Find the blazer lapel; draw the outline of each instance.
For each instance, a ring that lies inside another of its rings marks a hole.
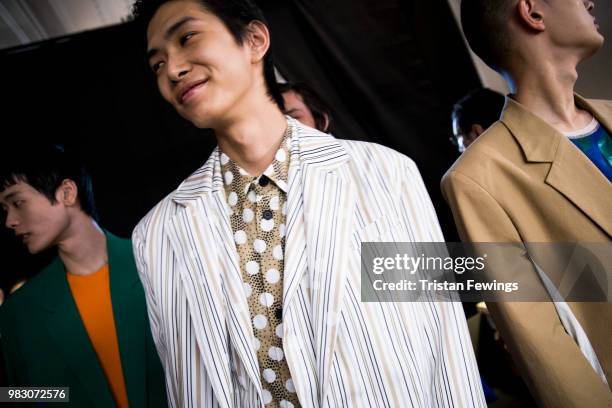
[[[237,254],[230,225],[228,209],[225,199],[220,172],[219,153],[217,148],[203,168],[183,183],[173,198],[181,207],[172,219],[168,233],[169,238],[178,258],[184,263],[180,271],[199,348],[216,397],[221,406],[231,407],[233,403],[233,389],[231,376],[229,340],[233,345],[251,381],[256,385],[261,399],[261,387],[258,364],[253,345],[253,337],[248,306],[243,287]]]
[[[558,191],[579,208],[596,224],[609,235],[612,235],[612,188],[609,181],[592,163],[589,158],[583,154],[563,135],[521,105],[511,99],[507,99],[507,103],[504,111],[501,120],[510,130],[521,146],[527,160],[531,162],[551,162],[551,167],[545,182]],[[576,96],[577,103],[593,113],[605,127],[610,124],[602,119],[596,110],[580,97]]]
[[[606,177],[591,163],[590,159],[583,154],[568,140],[563,140],[560,144],[548,175],[545,181],[564,195],[586,214],[595,223],[610,236],[612,236],[612,187]]]
[[[146,323],[147,315],[144,294],[141,288],[136,270],[131,247],[106,231],[109,265],[111,297],[116,330],[121,358],[121,362],[130,406],[144,406],[146,399],[146,380],[145,376],[146,358],[146,349],[145,340],[147,327]]]
[[[63,264],[58,257],[49,267],[47,289],[45,293],[46,307],[52,312],[46,322],[46,327],[57,348],[72,371],[89,395],[94,406],[102,408],[115,405],[107,382],[79,314],[67,281]]]
[[[292,132],[292,163],[290,174],[287,220],[288,224],[284,292],[285,290],[284,308],[290,308],[296,289],[306,268],[309,274],[312,297],[313,322],[315,338],[316,369],[320,387],[319,404],[324,405],[330,381],[330,373],[337,336],[337,321],[340,314],[345,288],[348,263],[350,235],[353,224],[354,193],[351,187],[342,177],[339,168],[349,157],[340,143],[331,136],[317,132],[309,134],[310,130],[291,120]],[[301,380],[296,376],[295,381]]]

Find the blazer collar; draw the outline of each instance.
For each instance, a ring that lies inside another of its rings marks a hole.
[[[330,169],[334,168],[348,160],[349,156],[339,141],[332,136],[307,127],[291,117],[286,116],[287,124],[291,133],[291,157],[298,157],[302,167],[324,167]],[[172,195],[173,201],[183,205],[197,197],[209,193],[214,193],[223,190],[223,180],[220,159],[220,150],[217,145],[203,166],[182,182],[176,191]]]
[[[507,97],[506,102],[500,120],[511,132],[521,147],[528,161],[533,162],[553,162],[556,158],[558,149],[561,141],[567,139],[563,134],[555,129],[545,121],[531,112],[525,107],[511,98]],[[591,113],[599,122],[603,126],[608,130],[612,130],[612,112],[609,107],[607,113],[604,106],[600,106],[597,101],[589,101],[579,95],[575,94],[575,102],[581,108]]]
[[[507,126],[521,147],[527,160],[531,162],[553,162],[560,142],[564,137],[563,135],[538,116],[532,113],[525,107],[519,103],[508,97],[503,111],[501,116],[500,121]]]
[[[521,147],[528,162],[547,162],[552,164],[546,178],[545,182],[569,199],[574,205],[580,209],[596,224],[611,237],[612,235],[612,189],[608,180],[593,164],[590,159],[579,151],[568,138],[514,100],[507,98],[505,107],[500,120],[510,131]],[[612,111],[594,101],[588,101],[575,94],[576,104],[591,113],[608,131],[612,130]]]

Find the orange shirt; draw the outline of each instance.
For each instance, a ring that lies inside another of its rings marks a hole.
[[[111,300],[109,270],[108,265],[104,265],[101,269],[94,273],[86,276],[78,276],[67,273],[67,279],[78,310],[84,325],[111,389],[112,394],[118,407],[128,407],[128,400],[122,368]]]

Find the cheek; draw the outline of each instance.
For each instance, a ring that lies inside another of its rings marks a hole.
[[[157,79],[157,83],[158,89],[163,99],[171,103],[172,103],[172,95],[169,88],[167,81],[163,79],[161,77]]]

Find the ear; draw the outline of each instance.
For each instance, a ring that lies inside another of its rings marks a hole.
[[[64,179],[58,188],[56,192],[56,200],[61,203],[68,207],[74,206],[78,201],[78,188],[73,180],[68,179]]]
[[[268,28],[263,22],[256,20],[252,20],[248,25],[247,29],[248,43],[251,49],[252,61],[254,63],[261,61],[264,57],[270,46],[270,36]]]
[[[324,132],[328,132],[330,123],[329,116],[327,113],[323,113],[324,122],[323,131]]]
[[[517,7],[518,11],[518,15],[521,22],[533,30],[538,31],[545,31],[546,27],[544,21],[543,0],[519,0]]]
[[[484,133],[485,129],[479,124],[475,123],[476,124],[472,124],[471,130],[476,136],[477,137]]]

